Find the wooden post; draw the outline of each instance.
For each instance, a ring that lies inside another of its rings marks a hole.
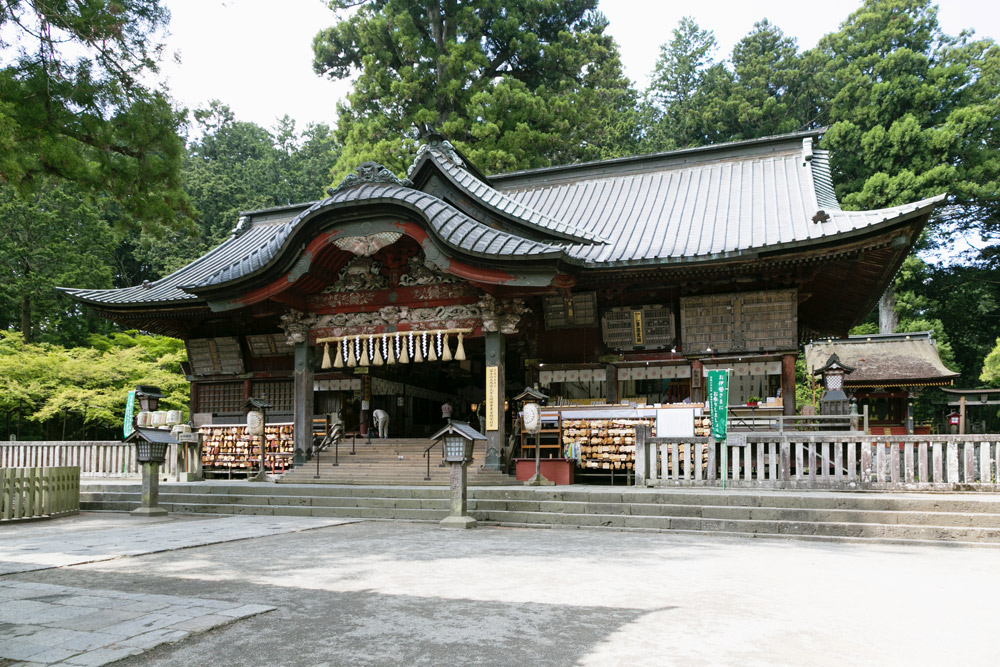
[[[308,342],[300,342],[294,344],[294,372],[293,376],[294,408],[294,452],[293,465],[302,466],[306,463],[305,454],[311,444],[313,408],[313,385],[314,375],[310,361],[311,351]]]
[[[795,395],[795,370],[796,354],[785,354],[782,358],[782,367],[781,382],[782,396],[783,414],[787,416],[793,416],[796,414]]]
[[[505,426],[506,417],[504,408],[505,396],[505,372],[506,340],[500,332],[486,332],[485,337],[485,361],[487,377],[486,384],[486,427],[484,432],[487,436],[487,450],[492,447],[498,452],[503,451],[506,443]],[[496,417],[495,422],[491,423],[491,410]]]
[[[605,399],[608,404],[611,405],[617,404],[619,400],[618,393],[617,367],[612,364],[608,364],[606,367]]]
[[[699,360],[691,360],[691,399],[692,403],[706,403],[705,381],[703,374],[703,363]]]
[[[914,404],[915,392],[907,392],[906,399],[906,431],[907,435],[913,435],[914,431]]]
[[[964,435],[966,432],[966,398],[963,394],[960,398],[960,409],[959,430],[959,434]]]

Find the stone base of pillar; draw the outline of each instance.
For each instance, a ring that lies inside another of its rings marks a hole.
[[[549,480],[544,477],[539,473],[537,473],[523,483],[526,486],[554,486],[555,482]]]
[[[160,518],[168,515],[168,511],[161,507],[157,506],[158,507],[140,507],[130,512],[130,516],[138,518]]]
[[[466,529],[475,528],[477,525],[477,520],[470,516],[450,516],[441,521],[439,525],[441,528],[450,529]]]

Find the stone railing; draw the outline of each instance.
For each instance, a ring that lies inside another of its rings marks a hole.
[[[851,433],[837,434],[747,434],[735,444],[720,445],[709,438],[653,438],[637,433],[635,471],[637,484],[651,486],[722,486],[746,488],[907,490],[959,490],[1000,491],[1000,435],[871,436]]]
[[[51,518],[79,513],[80,471],[78,467],[69,467],[23,468],[10,468],[0,469],[0,520],[7,521],[22,519],[47,517]]]

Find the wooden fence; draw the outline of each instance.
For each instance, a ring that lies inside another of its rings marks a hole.
[[[721,445],[708,438],[650,438],[644,431],[636,436],[636,484],[651,486],[723,486],[739,488],[907,490],[959,490],[1000,491],[1000,435],[871,436],[853,433],[831,434],[746,434],[746,443]]]
[[[0,470],[0,520],[6,521],[31,518],[64,516],[79,513],[80,485],[80,471],[78,467],[69,467],[27,468],[8,468]]]
[[[80,476],[86,478],[141,478],[141,469],[136,459],[136,446],[118,441],[96,441],[92,442],[0,442],[0,469],[15,468],[73,466],[80,468]],[[165,462],[160,467],[160,478],[178,478],[178,473],[190,472],[200,474],[200,460],[189,454],[178,459],[178,446],[171,444],[168,448]]]

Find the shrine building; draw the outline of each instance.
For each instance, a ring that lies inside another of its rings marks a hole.
[[[527,386],[537,386],[549,396],[549,406],[644,406],[703,403],[706,372],[713,368],[732,368],[731,404],[754,399],[794,415],[795,362],[802,341],[844,335],[873,309],[943,196],[873,211],[843,211],[835,198],[827,152],[815,148],[821,132],[811,131],[657,154],[485,176],[440,135],[427,136],[404,180],[373,162],[364,164],[320,201],[242,214],[229,240],[168,277],[128,288],[102,290],[63,288],[63,292],[124,327],[182,338],[187,345],[191,416],[196,425],[243,423],[246,398],[263,398],[272,406],[267,419],[291,424],[297,463],[309,447],[314,415],[341,414],[348,429],[367,424],[369,412],[379,407],[389,413],[391,435],[424,436],[442,426],[441,404],[450,403],[458,420],[477,414],[492,446],[503,448],[515,409],[508,400]]]

